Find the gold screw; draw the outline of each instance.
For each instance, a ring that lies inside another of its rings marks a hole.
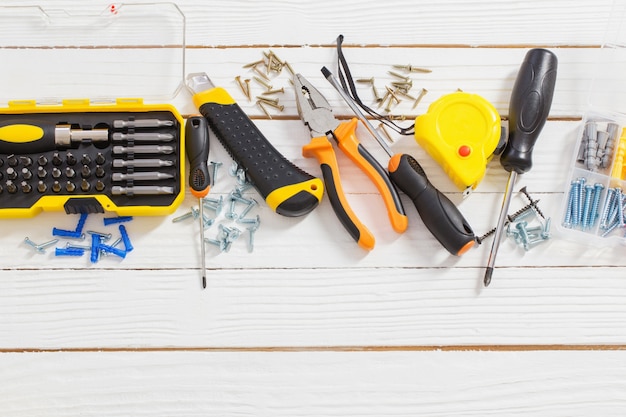
[[[260,70],[259,69],[256,65],[252,67],[253,71],[254,71],[263,79],[268,82],[270,81],[269,77]]]
[[[421,100],[425,95],[425,94],[429,91],[424,88],[422,88],[421,92],[415,100],[413,104],[412,109],[415,109]]]
[[[376,102],[380,102],[381,100],[381,98],[377,89],[375,85],[373,83],[372,85],[372,89],[375,99]]]
[[[291,66],[286,60],[284,63],[285,66],[292,76],[296,75],[295,74],[295,72]]]
[[[373,85],[374,83],[374,77],[370,77],[372,78],[365,78],[357,79],[356,82],[359,83],[365,84],[369,84]]]
[[[244,94],[248,99],[250,102],[250,96],[249,85],[247,81],[245,85],[244,83],[241,79],[241,76],[236,76],[235,78],[240,88]]]
[[[257,100],[256,104],[260,107],[265,114],[269,119],[273,119],[272,118],[269,112],[262,101],[261,100]]]
[[[272,89],[272,85],[270,84],[265,80],[259,77],[255,76],[252,78],[257,82],[263,86],[268,90]]]
[[[431,70],[426,68],[416,67],[413,66],[409,64],[410,65],[393,65],[393,68],[398,69],[404,70],[410,72],[414,72],[429,73],[433,71]]]
[[[271,104],[278,105],[279,99],[275,98],[271,98],[262,96],[257,96],[256,98],[260,101],[261,101],[267,104]]]
[[[264,92],[263,94],[265,95],[269,95],[281,93],[284,93],[284,88],[282,87],[278,89],[269,89],[269,90]]]
[[[245,79],[244,82],[245,82],[246,90],[246,94],[249,101],[251,101],[251,96],[250,83],[250,79]]]
[[[264,64],[264,60],[260,60],[253,62],[243,65],[243,68],[252,68],[260,64]]]
[[[402,75],[393,71],[388,71],[389,74],[395,77],[403,80],[406,82],[408,82],[410,80],[409,77]]]
[[[383,132],[387,139],[388,139],[390,143],[393,143],[394,141],[383,123],[381,122],[378,127],[379,127],[379,130]]]
[[[267,105],[276,109],[277,109],[282,112],[284,110],[284,106],[283,105],[279,105],[277,102],[275,103],[267,101],[261,100],[264,105]]]
[[[410,100],[416,101],[415,100],[417,99],[406,92],[402,89],[398,88],[396,91],[396,94],[400,95]]]

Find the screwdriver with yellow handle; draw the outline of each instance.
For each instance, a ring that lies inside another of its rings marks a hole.
[[[234,160],[245,171],[247,176],[272,210],[279,214],[290,217],[301,216],[307,214],[317,207],[323,195],[323,181],[307,173],[285,158],[265,137],[224,88],[216,87],[205,73],[196,73],[187,75],[187,86],[193,95],[193,102],[208,122],[209,126]]]
[[[43,152],[70,147],[85,140],[90,140],[93,142],[105,142],[109,140],[109,133],[108,129],[75,129],[69,124],[57,124],[41,120],[34,120],[21,119],[17,120],[10,120],[0,121],[0,154],[27,153],[36,153]]]
[[[532,168],[532,152],[537,139],[544,126],[550,111],[556,80],[558,60],[555,54],[545,49],[537,48],[528,51],[521,65],[512,90],[509,107],[509,136],[508,141],[500,157],[500,162],[504,169],[510,173],[507,183],[486,270],[483,281],[485,288],[490,284],[495,265],[495,261],[509,208],[513,187],[519,174],[523,174]]]
[[[202,199],[209,193],[211,180],[208,168],[209,142],[209,132],[206,120],[200,116],[193,116],[187,120],[185,128],[185,144],[186,152],[190,167],[189,178],[189,183],[191,194],[198,198],[199,206],[198,218],[200,227],[200,250],[202,273],[202,286],[206,289],[206,261],[204,233],[204,216]]]

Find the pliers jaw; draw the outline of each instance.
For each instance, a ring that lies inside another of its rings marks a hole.
[[[305,125],[309,127],[312,137],[316,137],[332,135],[332,132],[341,124],[332,114],[331,106],[321,93],[300,74],[294,75],[294,86],[296,93],[296,101],[298,112]]]

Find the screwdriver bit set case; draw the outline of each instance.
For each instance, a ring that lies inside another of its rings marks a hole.
[[[611,21],[609,25],[605,43],[600,50],[588,98],[588,107],[576,136],[571,165],[562,203],[558,230],[565,237],[583,243],[601,246],[626,244],[626,69],[626,27],[622,26],[626,15],[626,4],[615,3]]]
[[[33,216],[45,210],[78,213],[114,212],[120,215],[164,215],[173,212],[184,198],[184,120],[173,105],[167,104],[178,92],[184,81],[184,16],[174,3],[112,5],[94,14],[69,10],[47,10],[37,6],[0,7],[0,53],[3,58],[0,74],[0,218]]]

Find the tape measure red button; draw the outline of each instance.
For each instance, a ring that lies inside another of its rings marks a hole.
[[[468,157],[471,153],[471,149],[470,147],[466,145],[463,145],[459,147],[458,152],[459,156],[464,157]]]

